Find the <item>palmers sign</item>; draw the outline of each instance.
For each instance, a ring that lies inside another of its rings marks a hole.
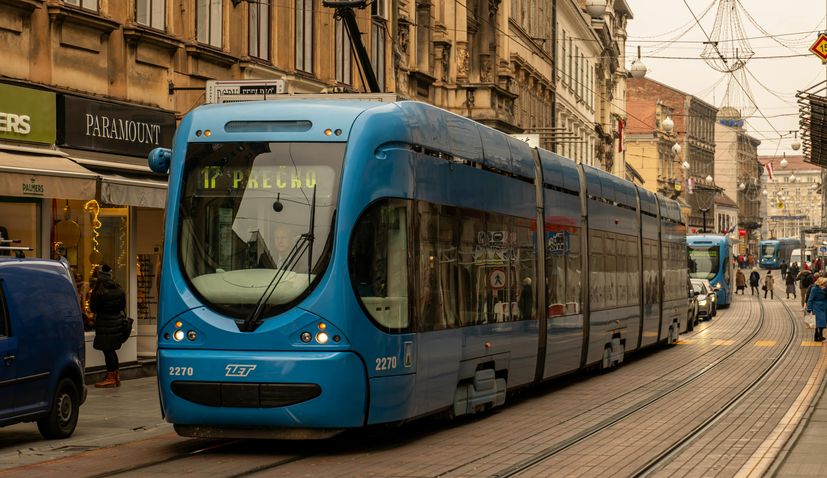
[[[59,118],[58,137],[60,145],[73,148],[135,156],[146,156],[149,151],[157,147],[171,147],[172,139],[175,129],[175,113],[134,106],[106,102],[64,95],[58,99],[58,114]]]

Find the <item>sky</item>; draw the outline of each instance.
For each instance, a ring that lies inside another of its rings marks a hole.
[[[743,34],[729,30],[720,32],[721,39],[744,38],[755,54],[746,64],[746,69],[735,74],[737,81],[731,80],[733,75],[715,70],[701,58],[707,36],[712,39],[719,0],[626,0],[634,16],[627,24],[627,64],[637,57],[637,47],[641,47],[641,59],[648,69],[647,77],[696,96],[717,107],[722,105],[728,83],[740,93],[733,95],[733,103],[753,104],[738,85],[747,84],[757,109],[747,120],[747,129],[752,136],[761,140],[759,155],[801,154],[801,150],[793,151],[791,147],[799,119],[795,93],[824,81],[827,76],[827,67],[808,49],[822,31],[827,30],[827,0],[789,0],[782,2],[763,0],[737,0],[737,12],[743,28]],[[734,51],[735,42],[718,43],[722,52]],[[700,21],[703,31],[693,17],[693,13]]]

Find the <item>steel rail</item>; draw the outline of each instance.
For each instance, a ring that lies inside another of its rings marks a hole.
[[[759,310],[760,316],[757,326],[743,342],[697,372],[672,386],[635,403],[606,419],[568,438],[550,446],[532,456],[493,474],[493,478],[502,478],[514,476],[538,465],[552,457],[574,446],[620,422],[626,418],[665,398],[702,377],[750,344],[753,339],[758,335],[763,327],[765,318],[763,301],[759,301]]]
[[[637,477],[646,477],[668,463],[703,433],[714,425],[723,416],[732,410],[740,403],[754,390],[765,381],[769,374],[775,371],[783,359],[787,357],[791,350],[797,334],[796,316],[782,300],[782,304],[786,310],[792,326],[790,335],[781,353],[777,354],[763,372],[713,414],[693,429],[682,438],[674,443],[667,449],[652,459],[630,476]],[[761,309],[763,315],[763,300]]]

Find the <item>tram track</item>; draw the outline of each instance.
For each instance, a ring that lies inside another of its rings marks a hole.
[[[629,416],[642,411],[703,377],[749,345],[760,334],[765,322],[765,306],[763,301],[759,301],[759,319],[757,325],[741,343],[698,371],[678,382],[652,395],[629,406],[592,426],[556,443],[521,461],[494,473],[493,476],[498,478],[516,476],[541,464],[551,458],[579,444],[621,422]],[[778,354],[762,373],[715,414],[696,427],[667,450],[647,462],[634,476],[647,476],[648,470],[653,470],[665,463],[724,414],[733,407],[771,372],[789,351],[795,337],[795,324],[782,353]],[[788,306],[784,304],[789,318],[794,320]],[[455,470],[449,470],[439,476],[447,474]]]
[[[752,381],[743,389],[729,400],[726,404],[680,439],[658,455],[651,459],[631,476],[641,478],[650,476],[666,463],[668,463],[698,437],[715,424],[721,417],[730,412],[751,392],[755,390],[772,372],[776,370],[792,349],[797,333],[796,319],[788,304],[781,301],[792,324],[790,334],[780,353],[776,355],[762,373]],[[764,306],[762,301],[762,313],[764,312]]]

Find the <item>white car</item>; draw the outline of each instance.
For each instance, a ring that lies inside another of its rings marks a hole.
[[[708,281],[703,279],[690,279],[694,290],[697,294],[698,312],[698,318],[703,317],[710,320],[714,315],[714,308],[713,301],[716,301],[717,296],[714,290],[710,286]]]

